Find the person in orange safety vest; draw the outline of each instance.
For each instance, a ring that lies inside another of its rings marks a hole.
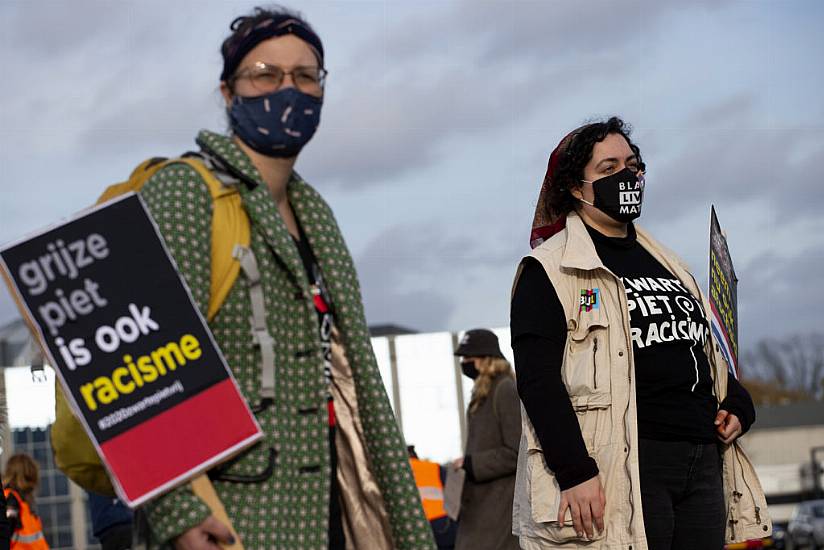
[[[20,453],[9,458],[3,477],[4,494],[6,499],[6,515],[12,530],[10,550],[48,550],[49,548],[44,536],[41,519],[34,513],[34,495],[39,483],[39,468],[37,464],[29,455]]]
[[[421,496],[422,503],[426,518],[430,522],[436,541],[439,550],[453,550],[457,531],[457,523],[448,517],[444,505],[445,468],[434,462],[419,459],[413,445],[407,446],[407,448],[415,481]]]

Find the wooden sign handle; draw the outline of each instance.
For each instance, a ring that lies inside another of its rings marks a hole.
[[[197,477],[191,481],[191,487],[195,495],[205,502],[215,517],[228,527],[235,539],[235,544],[231,545],[221,543],[221,547],[230,550],[244,550],[241,540],[234,528],[231,521],[228,516],[223,505],[207,475],[204,474]]]

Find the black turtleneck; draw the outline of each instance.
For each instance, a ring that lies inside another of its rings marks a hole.
[[[709,337],[709,323],[701,306],[670,272],[637,242],[634,226],[629,224],[627,237],[607,237],[587,227],[599,257],[605,266],[622,280],[627,296],[634,356],[639,437],[648,439],[710,443],[717,441],[713,420],[718,409],[713,393],[708,360],[703,350],[704,339]],[[566,317],[555,290],[538,261],[527,257],[512,300],[511,331],[519,394],[541,444],[548,467],[553,471],[562,491],[598,475],[597,466],[586,450],[574,410],[561,377],[561,367],[567,336]],[[721,407],[737,415],[745,432],[754,420],[754,409],[747,391],[731,376],[728,395]]]

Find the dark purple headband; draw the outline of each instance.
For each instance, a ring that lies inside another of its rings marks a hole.
[[[270,38],[292,34],[305,41],[313,50],[321,67],[323,67],[324,59],[323,47],[319,37],[307,24],[292,16],[282,15],[264,19],[259,23],[248,29],[238,36],[232,36],[224,42],[222,49],[224,65],[220,80],[228,81],[232,76],[245,56],[256,46],[261,42]],[[236,27],[234,22],[231,27]]]

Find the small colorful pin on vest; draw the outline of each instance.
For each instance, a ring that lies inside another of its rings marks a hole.
[[[585,311],[589,312],[595,309],[599,309],[600,302],[599,297],[599,291],[598,287],[593,289],[581,289],[580,293],[579,312]]]

